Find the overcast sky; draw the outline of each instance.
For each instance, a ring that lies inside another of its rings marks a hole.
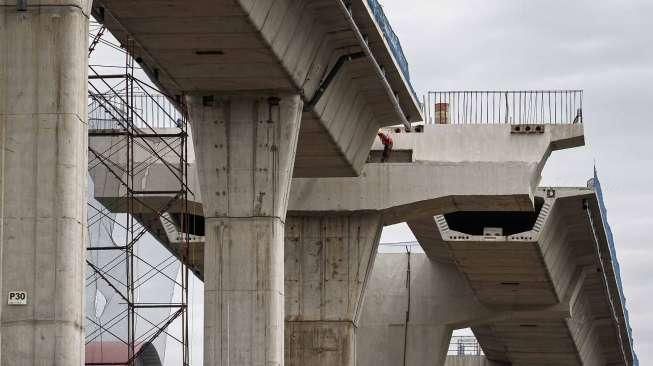
[[[653,250],[648,229],[653,228],[653,195],[649,189],[653,174],[653,123],[650,112],[653,100],[653,0],[546,0],[381,0],[387,15],[400,38],[410,65],[413,84],[420,95],[428,90],[503,89],[585,89],[584,116],[587,147],[555,153],[544,172],[543,183],[550,185],[584,185],[592,173],[592,166],[595,160],[603,184],[610,222],[614,232],[638,355],[642,365],[653,364],[653,269]],[[403,229],[384,232],[384,241],[409,238]]]

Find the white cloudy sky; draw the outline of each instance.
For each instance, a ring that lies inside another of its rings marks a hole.
[[[653,265],[652,244],[647,228],[653,228],[653,194],[649,189],[653,174],[653,122],[650,111],[653,103],[653,0],[637,0],[382,0],[386,13],[400,38],[410,64],[413,83],[419,95],[428,90],[491,89],[585,89],[584,114],[587,147],[555,153],[544,172],[543,182],[548,185],[583,185],[592,173],[592,166],[595,160],[604,188],[610,221],[614,231],[638,354],[642,365],[653,364],[653,282],[651,278]],[[402,228],[384,232],[384,241],[403,240],[410,236]]]

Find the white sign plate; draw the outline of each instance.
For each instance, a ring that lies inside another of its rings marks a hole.
[[[8,293],[8,300],[7,304],[10,305],[27,305],[27,293],[24,291],[12,291]]]

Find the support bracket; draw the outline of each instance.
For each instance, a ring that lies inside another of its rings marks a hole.
[[[362,52],[358,52],[340,56],[336,62],[333,67],[326,76],[311,99],[304,107],[304,112],[310,111],[319,101],[328,87],[331,83],[339,71],[345,63],[345,62],[361,58],[366,55]]]

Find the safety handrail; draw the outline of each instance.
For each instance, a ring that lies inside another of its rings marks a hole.
[[[530,90],[528,91],[431,91],[423,98],[425,123],[433,124],[560,124],[583,123],[583,90]]]

